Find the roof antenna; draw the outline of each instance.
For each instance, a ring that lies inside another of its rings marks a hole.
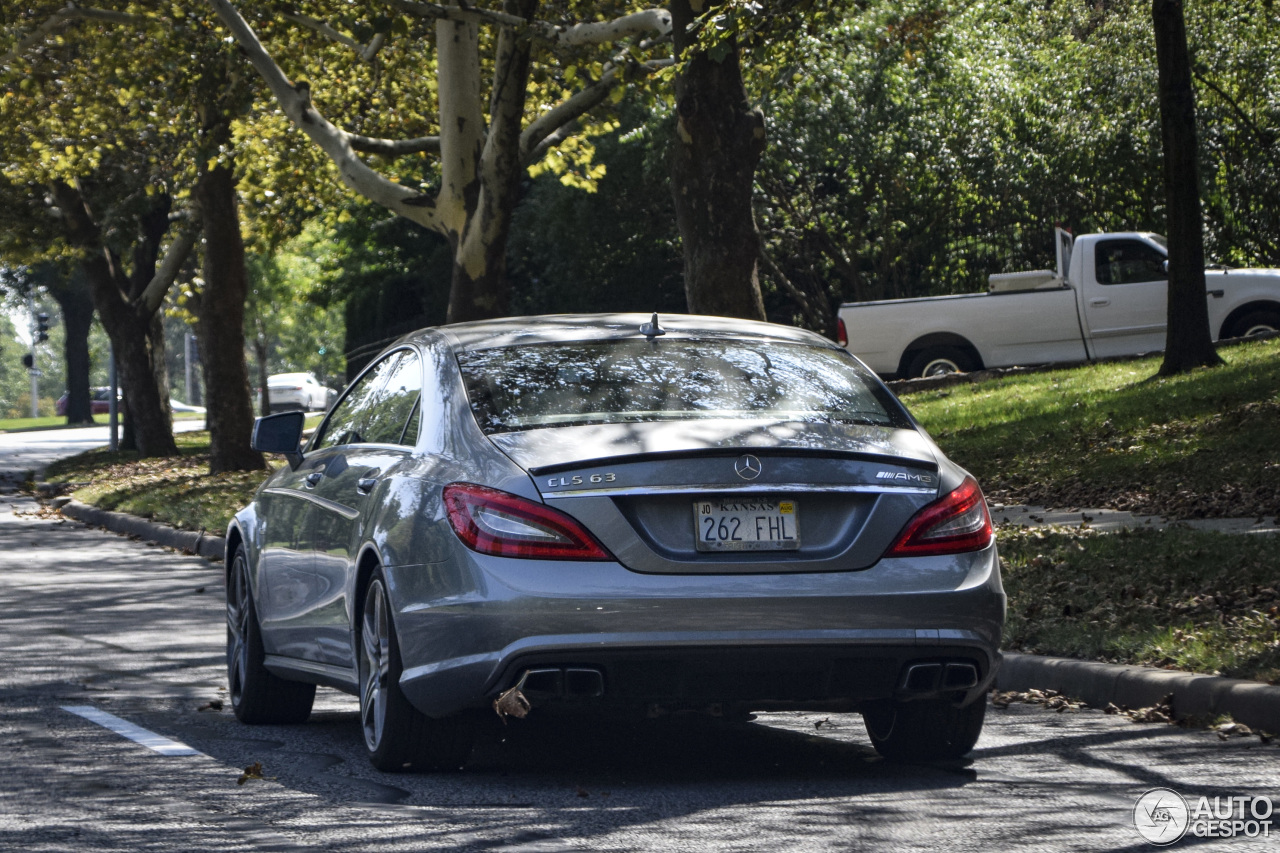
[[[650,322],[640,326],[639,330],[641,334],[645,335],[647,339],[651,341],[655,338],[666,334],[666,330],[660,327],[657,312],[654,312]]]

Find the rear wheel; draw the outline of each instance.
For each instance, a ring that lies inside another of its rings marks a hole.
[[[234,554],[227,587],[227,667],[229,687],[233,711],[240,721],[251,724],[287,724],[304,722],[309,716],[313,705],[316,685],[284,680],[270,673],[264,665],[265,652],[249,582],[247,559],[241,544]]]
[[[464,764],[472,748],[475,733],[471,721],[460,716],[436,719],[426,716],[412,706],[401,690],[399,683],[403,668],[398,640],[392,619],[385,578],[380,567],[370,580],[365,597],[361,622],[359,663],[361,724],[371,762],[377,769],[387,772],[399,772],[405,770],[456,769]]]
[[[908,371],[910,377],[927,377],[972,371],[975,365],[971,357],[960,348],[952,346],[936,346],[922,350],[912,360]]]
[[[864,723],[875,750],[887,759],[901,761],[949,760],[961,757],[972,749],[981,733],[985,717],[986,701],[984,697],[962,707],[957,707],[947,700],[921,700],[906,702],[882,701],[863,708]]]
[[[1280,312],[1265,310],[1258,310],[1249,313],[1241,317],[1233,324],[1230,337],[1241,338],[1280,331]]]

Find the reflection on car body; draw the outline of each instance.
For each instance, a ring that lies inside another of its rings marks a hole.
[[[228,530],[228,670],[236,716],[250,723],[305,720],[317,683],[359,695],[365,743],[379,768],[458,766],[467,757],[476,718],[500,696],[520,695],[537,714],[573,707],[643,715],[690,708],[733,717],[761,709],[859,710],[877,749],[891,758],[957,757],[970,750],[982,727],[986,691],[996,675],[1004,602],[989,514],[976,482],[945,457],[880,381],[845,351],[807,331],[761,323],[694,316],[663,317],[660,338],[643,315],[588,315],[510,319],[448,326],[407,335],[371,363],[339,399],[302,449],[299,412],[260,418],[254,446],[289,456]]]

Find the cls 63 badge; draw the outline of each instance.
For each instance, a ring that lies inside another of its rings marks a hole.
[[[547,487],[552,488],[570,486],[576,486],[588,484],[602,484],[615,482],[617,476],[613,473],[602,473],[604,474],[577,475],[562,477],[552,477],[547,480]]]

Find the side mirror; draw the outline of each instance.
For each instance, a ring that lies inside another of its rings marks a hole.
[[[1166,259],[1162,261],[1161,267],[1163,272],[1167,275],[1169,271],[1169,261]]]
[[[290,411],[256,418],[251,441],[253,449],[266,453],[279,453],[285,455],[291,469],[297,469],[303,459],[300,447],[305,420],[304,412]]]

